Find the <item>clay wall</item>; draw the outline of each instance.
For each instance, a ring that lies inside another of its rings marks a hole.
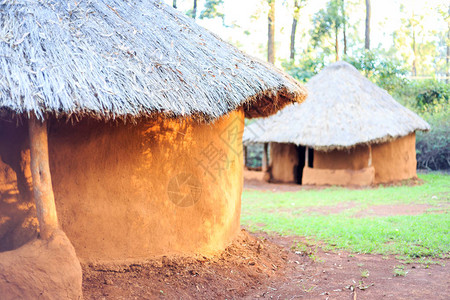
[[[347,169],[317,169],[306,167],[303,170],[303,185],[328,185],[351,186],[368,186],[374,183],[375,171],[374,167],[369,167],[357,170]]]
[[[239,231],[240,203],[243,181],[242,135],[244,123],[244,113],[240,110],[231,113],[212,124],[200,124],[191,120],[186,121],[163,119],[141,122],[137,125],[112,124],[90,120],[73,125],[55,121],[51,125],[49,135],[50,168],[52,175],[56,206],[60,223],[73,245],[81,261],[133,261],[153,256],[177,254],[212,253],[226,247]]]
[[[386,143],[372,145],[372,161],[375,168],[375,183],[387,183],[412,178],[417,176],[416,171],[417,165],[415,143],[415,133],[413,133],[408,135]]]
[[[368,167],[369,157],[369,149],[367,145],[359,145],[348,150],[334,150],[326,152],[314,150],[314,155],[313,168],[318,169],[334,169],[332,170],[342,169],[359,170]]]

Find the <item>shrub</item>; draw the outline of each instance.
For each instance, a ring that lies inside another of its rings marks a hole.
[[[434,79],[430,80],[412,81],[394,90],[393,96],[398,99],[405,105],[421,113],[438,113],[444,109],[448,104],[450,89],[449,85],[444,82],[441,82]]]
[[[443,170],[450,169],[450,110],[445,107],[442,111],[433,114],[429,113],[424,114],[424,118],[430,123],[431,129],[429,132],[418,132],[417,135],[416,147],[418,168],[424,168],[434,170]]]

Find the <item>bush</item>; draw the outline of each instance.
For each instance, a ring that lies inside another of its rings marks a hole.
[[[411,82],[399,89],[395,91],[394,97],[395,96],[403,100],[406,105],[422,113],[438,113],[446,108],[449,99],[450,89],[449,85],[444,82],[440,82],[436,80],[424,80],[422,81],[417,81]]]
[[[442,111],[434,114],[426,113],[423,117],[430,123],[431,129],[429,132],[418,132],[417,135],[416,147],[418,168],[424,168],[434,170],[445,170],[450,169],[450,110],[445,107]]]
[[[408,82],[405,76],[407,72],[402,66],[400,61],[392,56],[388,56],[375,50],[363,50],[358,52],[352,57],[348,56],[343,59],[351,64],[356,68],[364,73],[366,77],[376,84],[390,93],[405,86]]]
[[[282,66],[285,71],[294,78],[298,80],[303,83],[306,83],[309,79],[315,75],[325,67],[324,57],[323,55],[313,56],[309,53],[304,53],[300,59],[296,62],[289,60],[282,61]]]
[[[254,168],[260,168],[262,165],[263,148],[263,144],[249,144],[246,146],[247,150],[247,154],[246,161],[245,163],[247,167]]]

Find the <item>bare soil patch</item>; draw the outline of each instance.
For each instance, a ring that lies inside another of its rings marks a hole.
[[[360,218],[364,217],[379,216],[384,216],[407,215],[417,215],[426,213],[430,209],[435,207],[430,205],[424,204],[399,204],[397,205],[373,205],[363,209],[355,214],[354,217],[358,217]],[[448,207],[448,205],[442,205],[438,210],[432,212],[435,213],[441,213],[445,211]]]
[[[117,266],[107,265],[83,265],[83,290],[85,299],[253,299],[257,298],[290,299],[382,299],[447,299],[450,283],[450,271],[448,266],[411,264],[405,266],[406,276],[395,277],[393,271],[398,262],[395,258],[376,255],[367,255],[326,252],[312,246],[292,247],[294,245],[308,243],[305,239],[298,237],[285,237],[269,235],[263,233],[252,235],[243,230],[237,240],[221,254],[213,257],[197,257],[159,258],[143,263]],[[368,270],[368,277],[361,277],[363,270]],[[449,261],[440,260],[443,264]]]

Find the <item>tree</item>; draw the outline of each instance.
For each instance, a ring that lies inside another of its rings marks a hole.
[[[275,32],[275,0],[267,0],[269,5],[268,20],[268,61],[273,64],[274,64],[275,60],[275,44],[274,40]]]
[[[299,15],[300,9],[305,6],[307,0],[294,0],[294,5],[293,18],[291,30],[290,41],[290,59],[294,61],[295,55],[295,39],[296,31]]]
[[[222,19],[223,21],[224,19],[224,13],[219,9],[223,4],[223,0],[206,0],[206,2],[204,6],[204,10],[200,13],[199,19],[212,19],[217,17]]]
[[[186,13],[189,16],[194,19],[196,19],[197,15],[197,0],[194,0],[193,3],[193,8]]]
[[[317,47],[321,45],[325,42],[327,38],[331,38],[334,34],[334,44],[336,61],[340,60],[339,59],[339,31],[341,27],[343,27],[345,20],[342,13],[342,7],[341,0],[332,0],[327,3],[326,8],[318,11],[313,17],[313,28],[311,32],[310,31],[313,46]]]
[[[448,28],[447,32],[446,49],[446,81],[447,85],[449,83],[450,75],[449,65],[450,53],[450,13],[450,6],[449,4],[448,11],[447,20]]]
[[[366,5],[366,11],[365,30],[365,49],[369,50],[370,48],[370,25],[371,11],[370,0],[367,0],[365,1]]]
[[[343,34],[344,50],[344,54],[346,57],[347,53],[347,43],[346,26],[346,22],[345,5],[344,0],[342,0],[341,3],[342,20]]]

